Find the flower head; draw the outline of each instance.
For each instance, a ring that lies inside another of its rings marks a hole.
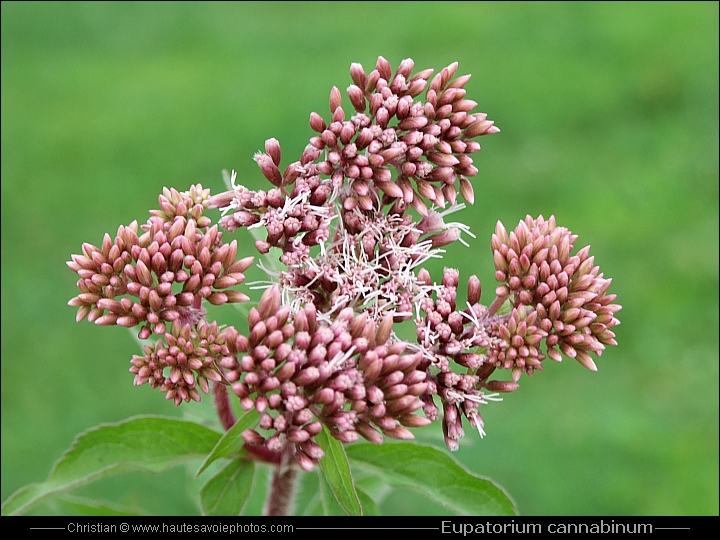
[[[136,385],[149,384],[176,404],[197,399],[215,383],[215,398],[227,401],[227,385],[244,409],[261,412],[258,425],[243,432],[244,445],[259,456],[281,456],[309,471],[324,456],[315,438],[324,429],[344,444],[363,438],[378,445],[386,437],[411,439],[411,429],[440,419],[445,444],[456,450],[468,424],[485,436],[480,406],[518,389],[520,379],[542,370],[543,360],[570,357],[595,371],[592,355],[600,356],[607,345],[615,345],[616,313],[621,309],[587,247],[572,254],[577,237],[551,219],[528,217],[509,233],[499,221],[491,242],[498,286],[489,305],[481,304],[480,278],[469,276],[465,298],[459,299],[459,270],[445,267],[440,283],[434,283],[424,263],[441,256],[449,245],[473,236],[469,227],[448,217],[475,201],[471,179],[479,172],[470,156],[481,149],[475,138],[500,132],[485,113],[473,112],[478,104],[465,96],[469,75],[457,76],[457,62],[441,70],[414,71],[414,62],[407,58],[395,69],[381,56],[372,71],[352,63],[347,94],[352,109],[343,109],[343,96],[336,86],[329,93],[329,118],[313,112],[309,120],[313,135],[298,160],[283,166],[280,143],[272,137],[253,158],[270,186],[255,191],[237,183],[234,171],[227,191],[213,196],[198,184],[185,193],[166,188],[146,224],[120,227],[114,239],[106,234],[100,248],[86,243],[67,265],[78,274],[80,293],[68,303],[78,308],[77,321],[85,318],[100,325],[140,326],[139,338],[158,337],[131,360]],[[232,288],[242,283],[253,257],[237,259],[238,242],[225,243],[221,229],[231,233],[239,228],[263,230],[254,248],[262,254],[276,251],[283,267],[267,271],[271,283],[247,318],[247,333],[206,320],[205,300],[214,305],[247,301],[247,295]],[[404,341],[395,331],[397,323],[415,324],[416,342]],[[228,402],[220,415],[226,428],[234,422]],[[222,214],[215,226],[206,212],[215,208]]]
[[[203,320],[195,327],[190,324],[183,324],[175,319],[170,330],[164,334],[164,339],[143,347],[144,356],[133,356],[130,372],[136,374],[134,382],[136,386],[147,383],[152,387],[166,393],[166,399],[174,401],[175,405],[192,400],[200,401],[199,389],[205,393],[209,392],[209,381],[219,382],[223,380],[221,365],[228,364],[230,352],[226,343],[225,334],[219,330],[216,323],[208,324]]]
[[[268,191],[251,191],[241,186],[234,188],[233,192],[212,197],[210,205],[230,213],[220,223],[226,229],[265,226],[267,238],[256,243],[257,249],[264,254],[272,247],[282,249],[282,261],[290,267],[309,258],[309,247],[331,240],[331,221],[337,217],[336,227],[344,226],[352,233],[357,232],[358,211],[375,216],[383,209],[389,214],[403,215],[411,207],[425,217],[432,212],[432,206],[445,207],[448,201],[455,206],[459,192],[469,204],[475,199],[469,178],[478,174],[470,155],[481,148],[473,139],[500,131],[484,113],[471,113],[477,103],[464,97],[469,75],[455,77],[458,64],[453,63],[432,77],[433,70],[424,70],[412,75],[414,61],[404,59],[394,74],[386,59],[379,57],[375,69],[367,75],[360,64],[352,64],[350,72],[354,83],[346,89],[355,114],[348,118],[342,106],[342,95],[335,86],[330,93],[330,117],[328,121],[314,111],[310,116],[310,126],[318,135],[311,138],[299,161],[293,162],[280,172],[280,142],[269,138],[264,152],[256,153],[255,159],[262,173],[275,187]],[[458,232],[451,229],[434,238],[434,247],[447,244],[458,238]],[[418,96],[426,91],[424,102]]]
[[[617,295],[607,293],[612,280],[604,278],[589,251],[589,246],[580,250],[573,256],[572,251],[577,237],[564,228],[557,226],[552,215],[546,222],[541,215],[537,220],[527,216],[509,235],[499,222],[492,240],[497,280],[503,284],[498,288],[498,296],[509,296],[514,306],[524,305],[537,314],[533,319],[546,334],[547,354],[552,360],[561,361],[561,353],[576,360],[593,372],[597,369],[589,353],[600,356],[606,345],[616,345],[613,329],[619,322],[615,315],[622,307],[613,303]]]
[[[239,357],[224,361],[225,375],[245,410],[255,409],[263,413],[258,429],[248,430],[243,436],[247,444],[254,446],[265,445],[270,451],[279,451],[288,444],[294,445],[295,461],[304,468],[311,469],[324,453],[313,440],[325,424],[332,436],[343,442],[352,442],[362,437],[374,443],[382,443],[383,435],[405,439],[413,437],[404,425],[415,426],[426,424],[425,419],[412,414],[424,405],[419,396],[426,393],[425,373],[416,369],[421,359],[420,353],[409,351],[407,342],[390,340],[390,318],[378,326],[364,314],[356,315],[352,309],[343,309],[332,322],[319,319],[315,305],[308,304],[294,313],[286,306],[282,307],[279,287],[273,286],[264,293],[257,308],[253,308],[248,316],[248,336],[236,332],[230,348]]]
[[[87,319],[99,325],[141,326],[139,337],[146,340],[152,333],[163,335],[174,320],[196,324],[205,317],[202,299],[216,305],[249,300],[246,295],[230,288],[245,281],[243,272],[252,264],[253,257],[237,260],[237,242],[224,243],[220,231],[205,214],[209,192],[198,185],[183,193],[167,188],[159,198],[161,209],[152,211],[147,223],[140,227],[137,222],[119,228],[114,240],[106,233],[100,248],[84,243],[82,255],[74,255],[67,265],[81,276],[77,283],[81,293],[69,301],[69,305],[78,307],[77,321]]]

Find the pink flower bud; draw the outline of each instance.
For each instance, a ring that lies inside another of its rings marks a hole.
[[[350,69],[350,74],[353,81],[355,85],[362,89],[366,88],[367,77],[361,64],[357,63],[352,63]]]
[[[366,108],[366,102],[364,94],[362,89],[357,85],[351,85],[347,88],[347,92],[353,106],[357,112],[364,112]]]
[[[282,185],[283,178],[278,166],[270,155],[262,153],[255,154],[255,159],[263,174],[273,185],[278,186]],[[278,147],[278,156],[279,154],[279,145]]]
[[[383,56],[379,56],[376,64],[376,68],[381,78],[385,80],[386,82],[391,80],[392,74],[392,69],[390,64]]]

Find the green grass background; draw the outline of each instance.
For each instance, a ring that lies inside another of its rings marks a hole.
[[[251,158],[269,136],[280,140],[285,164],[297,159],[312,133],[307,123],[311,110],[327,117],[330,86],[348,87],[350,62],[361,62],[369,72],[380,54],[396,67],[403,58],[413,57],[417,69],[441,68],[457,60],[460,74],[472,73],[467,95],[502,128],[502,134],[481,139],[475,205],[458,216],[479,236],[469,247],[452,246],[444,262],[432,266],[438,280],[444,263],[481,277],[489,303],[494,286],[490,240],[497,219],[512,227],[527,214],[550,216],[579,235],[578,248],[588,244],[622,304],[618,343],[598,360],[599,372],[593,374],[569,359],[524,381],[519,391],[483,409],[488,437],[469,432],[456,456],[475,472],[489,476],[509,490],[524,515],[718,515],[718,4],[714,2],[573,3],[471,2],[168,2],[2,2],[2,500],[28,482],[42,481],[75,434],[94,425],[146,413],[183,414],[157,392],[133,386],[128,361],[137,348],[127,330],[76,323],[67,300],[76,294],[76,276],[64,264],[86,241],[94,244],[134,219],[145,220],[163,185],[185,189],[198,181],[216,191],[222,189],[221,169],[237,169],[239,182],[258,189],[265,181]],[[84,493],[161,514],[197,513],[179,470],[156,476],[137,473],[103,482]],[[392,495],[383,505],[387,514],[444,513],[408,491]]]

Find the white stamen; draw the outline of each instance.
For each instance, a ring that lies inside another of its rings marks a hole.
[[[339,366],[343,363],[349,358],[350,358],[356,349],[356,346],[351,346],[349,350],[345,352],[340,352],[329,362],[328,367],[332,369]]]
[[[473,410],[467,417],[472,420],[481,438],[483,438],[487,435],[483,428],[483,422]]]

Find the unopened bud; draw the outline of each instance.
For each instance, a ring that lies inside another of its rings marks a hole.
[[[278,140],[274,138],[269,138],[265,143],[265,148],[266,152],[272,159],[275,165],[279,166],[281,159],[281,149]]]
[[[503,393],[512,392],[519,388],[519,384],[516,382],[510,381],[492,380],[487,383],[487,388],[494,392],[499,392]]]
[[[337,87],[333,86],[330,93],[330,98],[329,102],[331,114],[334,114],[337,109],[341,106],[342,101],[342,97],[340,91]]]
[[[254,158],[261,170],[263,174],[273,185],[278,186],[282,185],[282,175],[277,165],[269,154],[257,153]],[[279,157],[279,145],[277,151]]]
[[[357,85],[351,85],[347,88],[347,92],[353,106],[357,112],[364,112],[366,108],[366,102],[364,94],[361,88]]]
[[[352,63],[350,69],[350,74],[353,81],[358,87],[362,89],[366,87],[367,77],[361,64],[357,63]]]

